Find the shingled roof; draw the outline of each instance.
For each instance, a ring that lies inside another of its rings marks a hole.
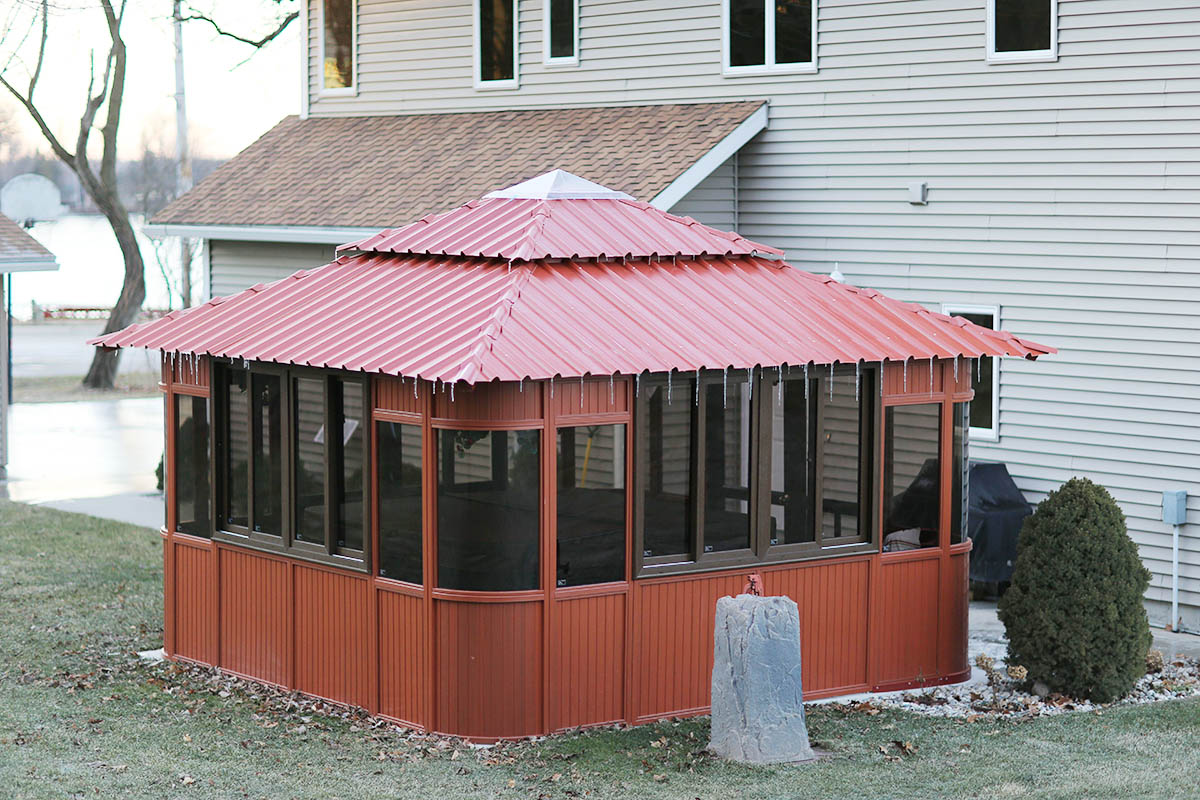
[[[362,117],[287,118],[154,217],[153,224],[326,227],[386,227],[461,205],[498,186],[507,186],[542,173],[553,166],[586,176],[641,200],[652,200],[764,105],[761,101]]]
[[[6,216],[0,213],[0,272],[34,270],[52,270],[57,268],[54,256],[48,250],[21,227]]]

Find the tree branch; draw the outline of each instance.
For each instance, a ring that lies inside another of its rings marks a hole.
[[[255,48],[261,48],[281,35],[292,22],[298,18],[299,12],[294,10],[282,18],[278,26],[271,32],[259,39],[253,40],[223,29],[216,21],[209,17],[193,10],[188,16],[181,16],[180,20],[184,22],[189,21],[203,21],[207,23],[220,35],[248,45]]]
[[[41,12],[42,20],[42,30],[36,66],[31,76],[28,91],[28,97],[31,103],[33,102],[34,91],[41,72],[44,61],[45,49],[48,36],[48,8],[49,0],[43,0]]]

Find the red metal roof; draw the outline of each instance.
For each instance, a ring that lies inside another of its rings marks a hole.
[[[796,269],[779,261],[754,256],[629,261],[524,263],[454,257],[360,254],[108,335],[91,343],[401,375],[429,380],[474,382],[653,371],[740,368],[769,365],[1013,355],[1034,358],[1054,349],[996,331]]]
[[[607,196],[569,183],[579,195],[562,194],[534,197],[521,188],[549,176],[541,177],[437,215],[429,216],[401,228],[385,230],[358,242],[344,245],[338,249],[405,254],[436,254],[527,261],[549,259],[596,259],[651,258],[676,256],[782,254],[780,250],[745,239],[739,235],[706,226],[689,217],[674,216],[616,191]]]

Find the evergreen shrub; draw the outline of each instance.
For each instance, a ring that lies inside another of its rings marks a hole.
[[[1142,599],[1151,575],[1141,562],[1134,542],[1129,538],[1123,514],[1107,490],[1086,479],[1074,478],[1049,495],[1026,520],[1019,536],[1017,555],[1010,588],[999,601],[999,618],[1006,627],[1009,644],[1008,663],[1026,666],[1029,682],[1045,684],[1051,691],[1097,702],[1109,702],[1127,694],[1146,671],[1146,656],[1152,639]]]

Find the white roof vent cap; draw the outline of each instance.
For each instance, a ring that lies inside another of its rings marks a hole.
[[[484,198],[533,199],[551,200],[556,199],[616,199],[633,200],[633,196],[587,180],[560,169],[556,169],[526,181],[486,194]]]

